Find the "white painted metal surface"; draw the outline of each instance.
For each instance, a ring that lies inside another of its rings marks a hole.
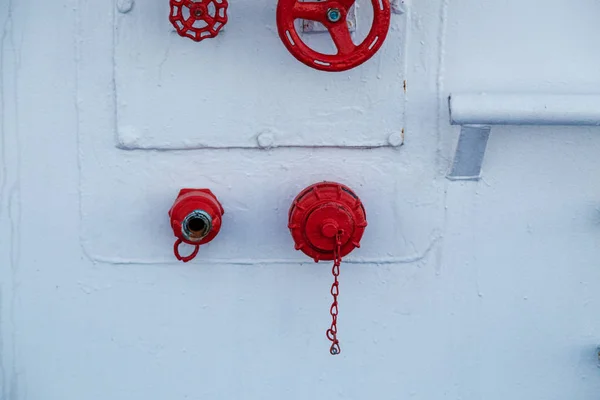
[[[194,141],[187,142],[173,126],[147,148],[163,146],[160,151],[118,149],[122,126],[144,126],[141,113],[125,125],[116,113],[125,89],[129,105],[157,87],[156,64],[131,79],[115,83],[115,70],[133,70],[135,53],[152,58],[141,46],[115,60],[114,23],[143,9],[146,2],[137,1],[128,14],[120,14],[112,2],[73,0],[9,0],[0,5],[0,399],[82,400],[213,399],[277,400],[395,398],[485,400],[526,399],[598,399],[600,376],[598,368],[600,253],[599,127],[495,126],[485,158],[485,178],[477,182],[451,182],[445,179],[460,128],[449,124],[447,100],[450,93],[506,91],[528,93],[600,93],[599,4],[596,0],[422,1],[407,4],[407,24],[405,67],[395,58],[405,44],[389,42],[376,61],[349,74],[357,95],[366,93],[389,107],[381,123],[405,128],[405,145],[398,148],[270,148],[268,136],[262,137],[265,149],[198,148],[202,123],[193,124]],[[363,248],[342,266],[339,328],[343,354],[330,357],[324,331],[328,324],[330,265],[301,262],[287,238],[284,214],[295,190],[317,180],[334,178],[350,184],[364,199],[370,224]],[[289,73],[309,87],[319,82],[346,87],[339,77],[309,70],[285,53],[273,29],[247,29],[243,40],[233,24],[216,40],[196,46],[169,35],[172,45],[164,67],[185,47],[191,68],[181,67],[181,74],[210,73],[216,66],[245,76],[268,58],[273,76]],[[188,265],[164,262],[173,238],[161,230],[178,187],[211,186],[224,201],[228,220],[218,240]],[[252,22],[274,21],[274,4],[239,2],[236,9]],[[391,96],[375,74],[378,69],[407,80],[406,107],[401,102],[403,87]],[[157,9],[147,27],[161,44],[168,26]],[[358,133],[357,124],[345,129],[343,115],[335,114],[326,134]],[[277,103],[279,94],[274,83],[259,87],[264,101]],[[213,109],[203,108],[193,117],[213,121]],[[220,86],[233,99],[239,92],[228,80]],[[262,238],[264,255],[245,253]],[[217,119],[224,132],[241,123]],[[163,84],[181,85],[181,76],[164,78]],[[185,92],[185,104],[192,104],[199,92]],[[326,102],[315,101],[319,112],[332,112]],[[129,143],[149,137],[134,130]],[[243,68],[233,65],[239,54],[245,54]],[[204,60],[218,53],[219,65]],[[329,95],[311,91],[317,101]]]

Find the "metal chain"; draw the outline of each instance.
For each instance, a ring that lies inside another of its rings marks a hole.
[[[330,308],[330,312],[332,319],[331,327],[327,331],[326,336],[332,343],[330,350],[330,355],[338,355],[341,351],[338,338],[337,340],[337,326],[338,306],[339,284],[338,278],[340,273],[340,267],[342,260],[340,255],[341,253],[341,236],[342,232],[341,231],[336,234],[336,243],[334,251],[334,264],[332,269],[332,273],[334,277],[334,281],[331,287],[331,294],[333,297],[333,302]]]

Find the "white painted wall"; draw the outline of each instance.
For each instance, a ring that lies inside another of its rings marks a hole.
[[[255,28],[243,31],[265,41],[237,42],[235,23],[219,39],[197,45],[165,32],[180,51],[211,53],[220,60],[199,62],[196,54],[178,74],[200,74],[227,62],[232,74],[266,60],[271,73],[311,85],[318,81],[343,93],[357,92],[380,100],[384,110],[364,104],[365,119],[399,110],[371,132],[376,139],[406,129],[402,148],[343,148],[203,149],[199,140],[208,125],[231,136],[245,121],[214,116],[209,107],[193,113],[206,124],[188,122],[195,139],[190,147],[178,130],[171,151],[168,132],[161,131],[161,151],[123,145],[139,143],[143,112],[133,114],[121,132],[119,94],[133,90],[118,79],[118,64],[128,69],[127,52],[116,59],[115,46],[127,44],[113,29],[144,8],[141,2],[127,15],[118,14],[111,1],[71,0],[7,0],[0,3],[0,118],[0,399],[88,400],[105,399],[453,399],[472,400],[539,399],[597,399],[600,385],[595,346],[600,342],[600,293],[595,289],[600,279],[599,128],[498,127],[493,130],[484,165],[484,179],[478,182],[451,182],[445,179],[459,129],[448,124],[447,95],[456,91],[498,91],[538,93],[600,93],[598,44],[600,4],[596,1],[523,0],[519,1],[461,0],[411,1],[406,15],[393,15],[395,28],[380,55],[361,68],[338,75],[318,73],[294,61],[274,35],[274,2],[232,1],[233,22],[260,16]],[[294,251],[284,222],[288,204],[301,187],[321,179],[335,179],[354,187],[365,203],[370,223],[362,247],[342,267],[339,328],[343,355],[331,358],[324,334],[328,319],[330,272],[327,265],[314,265]],[[177,264],[170,258],[172,239],[165,214],[179,187],[210,186],[228,209],[222,233],[192,264]],[[262,108],[249,138],[271,128],[277,135],[303,131],[302,121],[289,128]],[[334,101],[330,130],[344,125],[343,133],[358,141],[364,125],[350,123]],[[245,91],[249,102],[278,103],[277,91],[266,83],[263,91]],[[407,79],[408,93],[387,93],[388,84],[376,83],[379,68],[392,85]],[[223,76],[221,101],[237,97],[239,85]],[[241,53],[259,51],[264,58],[247,56],[241,66],[233,68]],[[307,114],[307,126],[319,126],[323,114]],[[166,58],[173,66],[182,56],[174,50]],[[290,96],[289,107],[296,101],[308,108],[305,97]],[[148,88],[161,83],[157,77],[147,78]],[[141,108],[148,116],[164,111]]]

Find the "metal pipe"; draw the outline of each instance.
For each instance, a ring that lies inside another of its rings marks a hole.
[[[521,94],[487,94],[463,93],[461,94],[452,94],[449,99],[450,117],[452,125],[552,125],[575,126],[600,126],[600,95],[587,94],[581,95],[543,95]]]

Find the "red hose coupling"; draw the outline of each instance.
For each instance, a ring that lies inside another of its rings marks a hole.
[[[169,212],[172,229],[177,239],[174,245],[174,253],[177,259],[184,262],[188,262],[195,258],[199,250],[199,246],[207,243],[213,240],[218,234],[221,227],[224,210],[222,206],[214,194],[208,189],[182,189]],[[182,256],[179,252],[179,246],[184,243],[195,246],[194,251],[188,256]]]
[[[321,260],[335,260],[348,254],[356,248],[360,247],[360,241],[367,225],[365,209],[360,199],[349,187],[333,182],[323,182],[310,186],[302,191],[294,200],[289,211],[289,228],[295,243],[296,250],[300,250],[317,262]],[[339,246],[339,255],[335,252]]]

